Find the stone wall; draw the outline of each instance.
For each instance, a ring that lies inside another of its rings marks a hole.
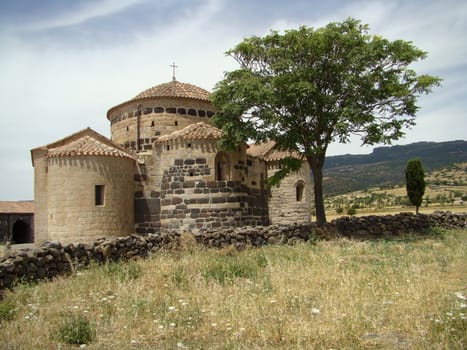
[[[122,106],[112,111],[109,117],[111,124],[112,141],[128,149],[142,151],[151,149],[154,142],[159,137],[182,129],[188,125],[202,121],[208,122],[210,117],[214,114],[213,107],[209,102],[205,101],[182,98],[157,98],[157,99],[145,101],[136,101]]]
[[[47,239],[65,242],[90,241],[102,236],[103,231],[109,236],[117,236],[123,234],[130,234],[134,232],[133,207],[134,181],[134,163],[131,159],[114,157],[98,156],[78,156],[76,157],[56,157],[48,159],[47,198],[47,208],[46,212],[48,223]],[[96,199],[97,186],[101,186],[101,204]]]
[[[305,160],[299,172],[291,173],[284,178],[279,185],[271,187],[271,195],[269,199],[269,216],[271,224],[283,224],[296,223],[305,224],[311,222],[311,203],[313,203],[313,193],[308,163]],[[275,173],[280,170],[280,165],[278,161],[275,162],[268,162],[268,172],[267,176],[270,177]],[[299,199],[297,192],[297,186],[303,186],[303,190]]]
[[[326,235],[342,236],[359,239],[397,236],[409,232],[422,232],[431,227],[436,226],[467,229],[467,214],[435,213],[431,215],[415,215],[408,213],[391,216],[345,217],[330,222],[325,229],[317,228],[314,224],[300,225],[279,225],[205,230],[192,234],[197,243],[205,246],[218,248],[230,245],[240,248],[247,246],[259,247],[268,244],[293,244],[300,241],[306,241],[313,237],[320,238],[325,230]],[[12,286],[17,279],[32,280],[40,280],[66,274],[75,269],[88,265],[91,261],[102,262],[108,260],[131,259],[139,257],[145,257],[163,248],[173,248],[179,244],[180,233],[175,231],[170,233],[152,234],[144,236],[138,235],[116,238],[102,238],[88,244],[78,243],[63,245],[59,242],[46,242],[38,248],[10,253],[0,260],[0,290]]]

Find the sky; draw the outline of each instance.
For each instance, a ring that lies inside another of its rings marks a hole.
[[[0,200],[33,200],[34,178],[30,150],[55,141],[88,127],[110,138],[110,125],[106,117],[107,110],[149,88],[172,79],[172,61],[177,64],[176,76],[178,81],[194,84],[211,92],[224,73],[238,68],[237,63],[224,53],[248,36],[265,36],[271,30],[295,29],[302,25],[316,28],[351,17],[358,19],[370,26],[370,34],[380,35],[391,40],[400,39],[411,41],[419,48],[428,52],[428,58],[411,66],[418,74],[430,74],[443,78],[442,87],[434,89],[433,93],[419,99],[420,110],[416,119],[417,125],[407,132],[406,137],[393,144],[405,144],[421,141],[445,141],[467,139],[467,45],[464,40],[467,33],[467,2],[463,0],[291,0],[284,1],[216,0],[0,0]],[[332,144],[328,150],[328,155],[371,153],[373,147],[362,147],[357,138],[349,144]]]

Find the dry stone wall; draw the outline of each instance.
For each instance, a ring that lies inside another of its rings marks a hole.
[[[107,261],[125,260],[148,256],[164,248],[173,248],[179,244],[180,233],[175,231],[167,233],[144,235],[134,235],[116,238],[102,238],[90,243],[74,243],[63,245],[57,241],[45,242],[40,247],[11,253],[0,260],[0,290],[11,287],[18,280],[38,280],[47,279],[66,274],[76,269],[87,265],[92,261],[100,263]],[[431,227],[435,226],[467,229],[467,214],[439,213],[428,215],[415,215],[408,213],[391,216],[345,217],[332,221],[324,230],[329,234],[359,239],[397,236],[409,232],[422,232]],[[318,238],[322,237],[323,229],[311,224],[303,225],[279,225],[218,229],[208,229],[192,234],[198,244],[208,247],[219,248],[232,245],[240,249],[247,246],[257,247],[269,244],[292,244],[302,241],[306,241],[313,237]]]

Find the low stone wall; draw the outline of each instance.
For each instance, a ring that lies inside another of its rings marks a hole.
[[[306,241],[312,238],[343,237],[362,239],[397,236],[409,232],[423,232],[433,226],[452,228],[467,228],[467,214],[455,214],[443,212],[427,215],[416,215],[409,213],[403,213],[396,215],[356,217],[343,217],[333,221],[321,229],[314,224],[300,225],[279,225],[205,230],[197,232],[192,235],[198,244],[208,247],[220,248],[225,246],[232,245],[240,249],[249,246],[257,247],[269,244],[293,244],[299,241]],[[99,263],[107,261],[125,260],[148,256],[163,248],[175,248],[181,243],[179,232],[159,234],[152,234],[144,236],[134,234],[126,237],[107,239],[102,238],[88,244],[83,243],[63,245],[59,241],[46,242],[40,247],[11,252],[0,260],[0,289],[9,288],[18,280],[30,281],[48,279],[69,273],[74,270],[86,266],[92,261]]]

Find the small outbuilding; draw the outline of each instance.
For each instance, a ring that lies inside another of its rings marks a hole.
[[[34,201],[0,201],[0,243],[10,242],[14,244],[29,243],[34,243]]]

